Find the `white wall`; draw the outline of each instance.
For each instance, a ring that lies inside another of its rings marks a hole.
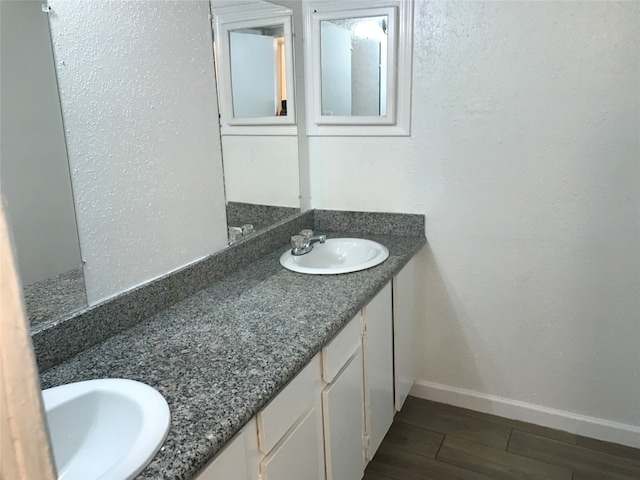
[[[242,136],[224,135],[222,139],[226,197],[228,202],[238,202],[299,208],[300,204],[299,193],[298,136]]]
[[[77,210],[80,240],[84,258],[88,298],[91,305],[192,262],[226,246],[226,223],[209,8],[207,1],[132,2],[74,1],[50,0],[53,11],[50,18]]]
[[[416,2],[411,138],[310,138],[312,205],[321,208],[425,213],[429,248],[421,255],[424,277],[424,320],[420,326],[420,380],[416,394],[640,447],[640,149],[639,140],[640,4],[636,2],[429,2]]]
[[[5,201],[18,256],[18,266],[22,283],[26,285],[81,267],[80,254],[63,127],[47,18],[42,12],[40,2],[2,1],[0,5],[1,59],[0,138],[0,172],[2,197]]]

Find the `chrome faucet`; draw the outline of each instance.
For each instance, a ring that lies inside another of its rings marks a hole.
[[[228,227],[228,244],[230,245],[242,239],[247,237],[255,232],[253,224],[245,224],[240,227],[234,227],[232,226]]]
[[[295,235],[291,237],[291,245],[292,247],[291,254],[295,256],[303,255],[309,252],[313,249],[314,244],[318,243],[323,244],[326,240],[326,235],[314,235],[313,231],[309,229],[306,229],[301,231],[299,235]]]

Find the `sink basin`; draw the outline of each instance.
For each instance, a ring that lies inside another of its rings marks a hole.
[[[300,256],[293,256],[290,251],[285,252],[280,258],[281,265],[290,270],[295,272],[320,275],[327,274],[337,274],[348,273],[363,270],[377,265],[385,261],[389,255],[388,249],[379,243],[371,240],[352,238],[337,238],[335,239],[327,239],[324,244],[315,244],[310,252]]]
[[[170,414],[168,404],[162,395],[152,387],[136,381],[123,379],[99,379],[69,384],[44,390],[42,394],[53,452],[59,480],[83,479],[129,479],[140,473],[153,457],[166,438],[170,422]]]

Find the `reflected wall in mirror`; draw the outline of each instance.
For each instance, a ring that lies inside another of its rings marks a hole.
[[[282,103],[277,111],[278,101],[287,100],[286,119],[290,122],[295,121],[295,95],[293,63],[291,10],[282,6],[258,0],[245,1],[211,0],[216,56],[216,74],[221,115],[221,131],[229,239],[230,243],[243,238],[241,234],[243,225],[251,224],[256,233],[300,211],[300,202],[297,129],[296,124],[284,125],[268,122],[283,120]],[[224,120],[224,104],[232,108],[235,119],[231,123]],[[257,115],[258,110],[266,121],[259,125],[254,118],[242,118],[243,115]],[[226,86],[227,79],[232,87],[230,91]],[[263,100],[256,99],[259,90]]]
[[[385,116],[387,103],[387,27],[389,20],[387,16],[326,20],[320,21],[321,59],[321,90],[322,115],[353,116]]]
[[[225,192],[227,203],[227,223],[229,228],[250,224],[254,226],[255,231],[260,231],[300,211],[299,196],[298,151],[297,137],[287,136],[228,136],[222,135],[223,162],[225,175]]]
[[[227,246],[225,201],[209,5],[207,0],[158,2],[152,1],[48,0],[50,25],[76,210],[88,302],[95,305],[191,264],[220,250]]]
[[[23,285],[27,316],[33,328],[48,319],[55,319],[87,306],[87,302],[76,222],[62,118],[57,87],[47,15],[43,13],[39,2],[4,1],[0,2],[1,87],[0,98],[0,156],[1,190],[16,249],[18,268]]]

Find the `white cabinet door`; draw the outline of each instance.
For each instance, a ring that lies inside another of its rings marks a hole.
[[[363,477],[365,464],[363,439],[364,431],[364,403],[362,356],[360,347],[330,385],[326,387],[322,393],[322,398],[324,426],[324,436],[327,480],[359,480]]]
[[[197,480],[252,480],[256,479],[259,471],[259,455],[257,441],[257,428],[255,419],[252,419],[234,438],[230,443],[225,446],[203,470],[197,475]]]
[[[365,428],[369,441],[369,446],[367,450],[367,458],[371,461],[392,423],[395,411],[394,406],[393,356],[392,333],[392,308],[391,283],[388,283],[383,289],[363,310],[363,321],[365,322],[364,353],[365,399]]]
[[[321,436],[318,431],[318,410],[313,406],[261,463],[262,480],[316,480],[321,479],[323,470],[319,464],[318,450],[323,447],[319,444]]]
[[[241,435],[232,441],[213,461],[210,465],[205,468],[198,476],[198,480],[227,480],[233,478],[237,479],[248,480],[248,476],[247,465],[244,446],[244,440]]]
[[[415,277],[416,273],[415,258],[409,262],[393,280],[393,311],[395,390],[395,408],[399,412],[415,380],[415,368],[413,350],[414,327],[417,315],[416,298],[416,286]]]

